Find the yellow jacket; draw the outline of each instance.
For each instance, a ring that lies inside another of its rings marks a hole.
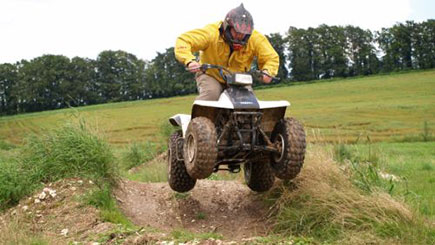
[[[232,72],[245,72],[250,70],[253,59],[257,56],[257,62],[260,70],[266,70],[271,76],[276,76],[279,66],[279,57],[266,37],[260,33],[254,30],[246,45],[240,51],[234,51],[230,56],[230,47],[224,40],[220,34],[219,29],[222,23],[222,21],[216,23],[210,24],[203,28],[192,30],[181,35],[177,38],[175,48],[175,55],[178,61],[186,65],[197,58],[191,53],[200,51],[200,63],[206,63],[224,66]],[[225,83],[216,69],[211,69],[206,72],[222,83]]]

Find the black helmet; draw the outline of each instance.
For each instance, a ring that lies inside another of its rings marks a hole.
[[[223,36],[226,42],[235,49],[240,49],[242,45],[245,45],[252,33],[254,26],[253,19],[250,13],[244,8],[242,3],[240,6],[231,10],[226,16],[223,22],[222,26]],[[246,34],[243,40],[234,39],[232,35],[230,29],[233,28],[238,33]]]

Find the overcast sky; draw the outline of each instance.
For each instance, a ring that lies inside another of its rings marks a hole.
[[[156,56],[156,52],[164,52],[166,48],[174,46],[176,37],[181,33],[222,19],[228,11],[243,2],[246,8],[253,16],[256,29],[264,34],[279,32],[284,35],[290,25],[300,28],[315,27],[321,24],[334,25],[353,25],[366,29],[379,30],[383,27],[390,27],[396,23],[408,20],[421,21],[435,18],[435,0],[269,0],[265,1],[257,0],[236,1],[232,0],[182,0],[178,1],[156,0],[0,0],[0,63],[13,63],[22,59],[30,60],[36,57],[46,54],[64,55],[71,58],[77,56],[95,59],[102,50],[121,50],[131,53],[144,60],[151,60]]]

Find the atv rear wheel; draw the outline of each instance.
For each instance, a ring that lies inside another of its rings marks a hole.
[[[296,177],[300,171],[303,165],[306,145],[305,134],[303,127],[295,118],[286,118],[279,121],[276,125],[272,133],[272,141],[277,147],[280,152],[273,154],[271,165],[276,176],[281,179],[292,179]]]
[[[217,158],[217,139],[215,126],[212,121],[205,117],[198,117],[192,119],[189,124],[186,133],[183,151],[185,165],[188,173],[192,178],[199,179],[203,179],[208,177],[212,174]]]
[[[170,136],[168,150],[168,181],[170,186],[174,191],[181,192],[186,192],[194,188],[196,183],[196,179],[194,179],[187,173],[185,165],[182,160],[177,160],[177,156],[176,154],[182,150],[182,141],[177,139],[179,139],[182,137],[181,131],[177,131]]]
[[[251,161],[244,164],[244,176],[246,183],[251,190],[258,192],[263,192],[268,190],[272,187],[274,183],[275,177],[274,173],[270,165],[270,159],[269,155],[260,155],[256,160]]]

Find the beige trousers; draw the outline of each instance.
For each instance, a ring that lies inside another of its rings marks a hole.
[[[199,94],[196,98],[196,100],[201,100],[216,101],[219,99],[220,95],[223,91],[224,87],[224,85],[222,84],[214,78],[206,74],[202,73],[198,73],[196,76],[197,89],[198,89]]]
[[[196,98],[196,100],[202,100],[215,101],[219,100],[220,95],[223,91],[225,87],[225,85],[221,83],[214,78],[204,73],[197,73],[195,77],[199,94]],[[246,87],[249,91],[253,92],[252,86],[246,86]]]

